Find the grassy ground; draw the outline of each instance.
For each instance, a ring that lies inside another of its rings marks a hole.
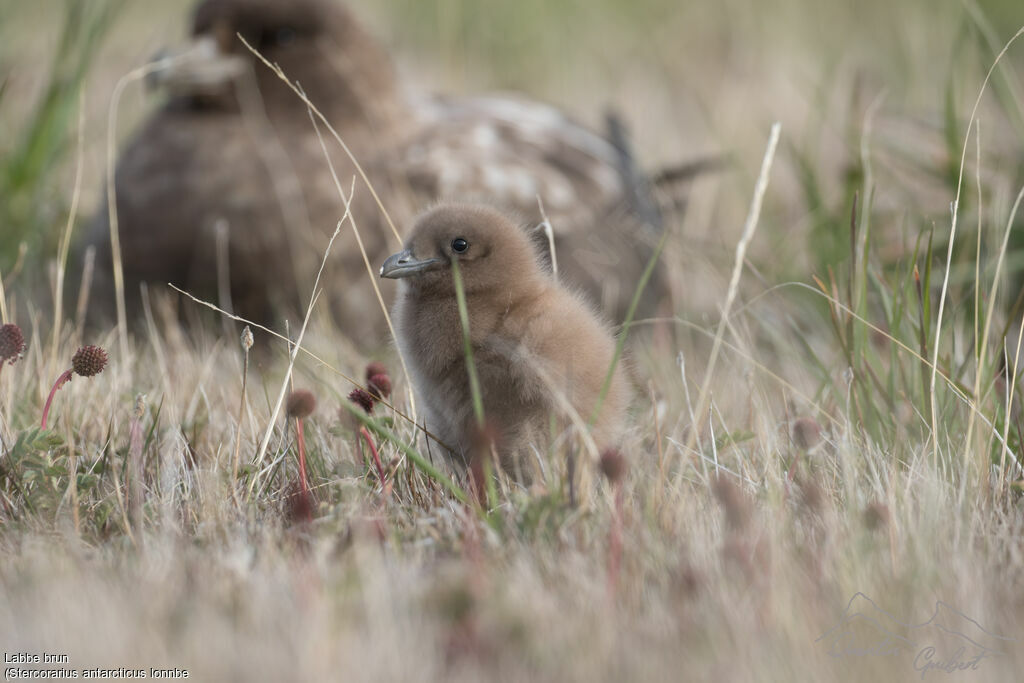
[[[55,330],[51,291],[58,244],[72,206],[76,162],[82,161],[80,216],[87,216],[101,192],[107,114],[115,81],[182,30],[185,3],[111,5],[113,24],[96,8],[62,34],[63,4],[0,7],[0,139],[4,233],[0,238],[5,314],[26,332],[27,355],[0,372],[0,640],[6,653],[66,653],[65,668],[178,668],[199,680],[706,680],[1015,680],[1024,662],[1024,512],[1021,501],[1022,390],[1015,360],[1024,241],[1013,207],[1020,188],[1024,116],[1019,81],[1024,45],[1014,44],[989,82],[972,129],[971,111],[995,56],[1024,20],[1015,3],[841,3],[670,2],[518,3],[395,0],[359,8],[419,84],[453,91],[516,88],[558,103],[591,123],[612,103],[634,127],[640,157],[652,168],[707,152],[729,152],[735,164],[694,184],[687,212],[670,220],[671,320],[647,323],[626,348],[637,391],[624,451],[629,468],[620,486],[605,481],[592,459],[581,459],[578,504],[569,501],[565,452],[552,453],[549,477],[527,491],[504,485],[491,511],[466,505],[414,461],[422,446],[409,422],[408,386],[390,344],[357,350],[316,310],[291,381],[319,398],[303,427],[317,503],[312,524],[294,522],[295,429],[273,410],[288,368],[286,343],[257,331],[241,415],[244,356],[236,329],[183,329],[163,305],[123,353],[114,329],[82,337],[72,310]],[[370,359],[388,364],[396,392],[373,424],[390,490],[384,492],[345,397]],[[57,393],[46,432],[36,430],[51,385],[82,343],[103,345],[112,357],[101,375],[75,379]],[[783,124],[761,212],[735,291],[730,279],[773,121]],[[122,104],[122,138],[156,101],[131,90]],[[251,465],[269,425],[273,427],[262,464]],[[233,474],[238,439],[242,466]]]

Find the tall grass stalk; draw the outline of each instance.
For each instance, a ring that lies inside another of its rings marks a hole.
[[[952,216],[949,240],[936,322],[929,391],[932,435],[932,450],[933,462],[938,463],[940,439],[937,418],[937,401],[935,393],[940,345],[943,327],[943,319],[949,284],[949,277],[952,265],[957,226],[958,212],[962,188],[965,163],[970,136],[969,132],[977,118],[978,110],[987,86],[1000,62],[1014,42],[1024,34],[1022,26],[1004,46],[997,56],[986,74],[972,109],[967,130],[962,149],[956,186],[956,194],[951,206]],[[963,448],[964,476],[968,474],[971,452],[969,448]],[[972,412],[967,433],[973,432],[973,420],[976,413]],[[986,468],[978,466],[980,476]],[[980,366],[977,371],[982,372]]]
[[[355,217],[346,209],[350,225],[365,266],[368,277],[372,286],[380,309],[393,339],[397,338],[388,308],[383,299],[378,282],[378,274],[370,263]],[[321,150],[329,169],[337,192],[342,202],[348,207],[354,194],[355,188],[355,178],[353,177],[348,194],[344,192],[323,138],[313,105],[306,100],[308,114],[312,125],[316,133]],[[415,396],[410,383],[407,393],[410,409],[411,421],[416,422],[416,407]],[[396,344],[395,348],[405,375],[409,377],[406,361],[400,345]],[[369,186],[369,180],[363,175],[364,180]],[[370,190],[376,198],[375,192],[371,186]]]
[[[472,501],[465,491],[450,478],[380,422],[349,403],[345,401],[342,408],[351,415],[355,416],[363,426],[381,438],[393,444],[420,470],[428,477],[440,485],[450,493],[461,503],[469,505]]]
[[[254,339],[250,327],[246,326],[241,334],[240,341],[243,351],[243,360],[242,377],[239,406],[237,417],[237,431],[232,462],[232,482],[236,482],[239,468],[242,431],[242,424],[246,410],[246,393],[248,377],[249,353],[254,343]]]
[[[47,74],[41,78],[42,88],[28,118],[15,130],[6,130],[0,162],[0,221],[5,227],[0,233],[0,268],[10,274],[16,270],[14,263],[22,258],[21,250],[26,249],[31,267],[36,267],[51,255],[58,243],[59,229],[52,221],[49,209],[56,202],[53,194],[56,178],[69,151],[76,147],[68,142],[75,124],[76,108],[81,116],[82,90],[86,77],[105,36],[122,4],[121,0],[67,0],[62,26],[53,43],[55,47]],[[0,106],[12,96],[4,87],[0,86]],[[17,74],[17,69],[7,69],[5,64],[2,71]]]
[[[1020,188],[1009,215],[997,258],[995,270],[992,277],[992,283],[989,289],[988,303],[985,315],[985,321],[981,331],[981,338],[976,340],[976,345],[981,348],[977,355],[977,363],[973,393],[974,400],[980,403],[982,399],[982,380],[989,375],[987,360],[987,356],[989,345],[989,338],[992,326],[993,316],[997,308],[998,297],[1007,248],[1016,215],[1024,196],[1024,188]],[[976,421],[970,419],[965,440],[965,448],[971,443]],[[984,486],[988,481],[987,475],[980,483]],[[981,467],[982,473],[987,468]]]
[[[262,465],[271,436],[285,398],[288,392],[296,359],[303,341],[312,312],[320,294],[320,280],[335,240],[340,232],[343,221],[350,215],[346,206],[346,214],[339,220],[326,248],[311,292],[310,299],[302,324],[289,356],[289,363],[270,418],[254,462],[256,466]],[[250,496],[259,478],[267,470],[261,470],[250,480],[249,489]]]
[[[260,330],[265,333],[279,340],[289,344],[289,348],[293,348],[292,342],[285,335],[253,321],[229,312],[208,301],[199,298],[169,282],[170,288],[192,301],[213,311],[226,318]],[[322,356],[302,346],[299,351],[307,358],[315,362],[321,367],[331,372],[355,387],[366,389],[361,383],[348,375],[329,362]],[[417,425],[413,419],[393,404],[385,400],[378,401],[385,405],[400,417],[411,425]]]
[[[649,282],[655,268],[664,250],[671,232],[667,227],[663,232],[655,249],[648,260],[640,279],[636,286],[620,332],[617,338],[614,353],[600,390],[597,401],[588,422],[588,426],[593,426],[596,422],[604,402],[610,389],[619,363],[641,298]]]
[[[345,202],[345,196],[323,141],[317,121],[325,126],[353,164],[359,176],[367,188],[385,219],[397,243],[401,244],[402,240],[387,210],[358,160],[333,126],[297,84],[293,83],[279,66],[270,62],[240,34],[236,35],[246,48],[294,92],[306,106],[314,125],[325,158],[328,164],[339,195]],[[389,314],[381,296],[376,281],[375,273],[369,263],[354,219],[346,207],[350,220],[387,325],[394,339],[395,331]],[[409,397],[413,422],[416,414],[415,400],[410,388]],[[406,377],[410,376],[404,357],[399,350],[399,359]]]
[[[76,141],[76,162],[71,204],[65,229],[60,242],[57,264],[57,272],[54,299],[54,310],[50,360],[51,366],[56,366],[59,343],[63,318],[64,283],[73,229],[78,213],[81,191],[84,157],[85,117],[84,112],[84,94],[80,94],[78,105],[78,119]]]
[[[472,340],[465,292],[457,259],[453,258],[451,262],[452,266],[452,274],[455,288],[456,298],[463,340],[463,350],[470,387],[474,413],[478,426],[483,429],[485,418],[480,385],[473,356]]]
[[[133,70],[121,77],[115,86],[108,115],[106,159],[106,194],[109,234],[115,291],[115,298],[120,356],[125,363],[128,359],[128,329],[124,287],[125,287],[123,262],[121,253],[116,195],[115,173],[116,167],[117,119],[120,101],[126,88],[133,83],[144,79],[151,74],[164,69],[171,65],[182,57],[171,57],[144,65]]]
[[[711,382],[722,343],[722,339],[732,306],[738,292],[739,281],[744,265],[746,252],[756,230],[762,203],[767,187],[770,172],[781,132],[781,124],[777,122],[772,125],[768,142],[741,239],[737,244],[734,265],[727,292],[720,315],[720,320],[713,343],[694,413],[698,417],[708,412]],[[686,450],[692,452],[696,444],[700,429],[691,429],[686,444]]]

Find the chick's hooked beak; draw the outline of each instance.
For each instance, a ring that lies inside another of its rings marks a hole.
[[[396,279],[408,277],[441,267],[446,262],[440,258],[417,259],[410,249],[406,249],[387,258],[380,270],[380,276],[385,278]]]
[[[203,35],[196,38],[188,45],[176,50],[163,50],[154,56],[146,82],[152,88],[165,88],[171,95],[217,95],[224,91],[225,87],[244,72],[246,63],[242,57],[224,52],[213,35]]]

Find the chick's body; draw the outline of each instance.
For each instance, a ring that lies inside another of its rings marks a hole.
[[[563,288],[542,269],[527,232],[490,208],[468,205],[443,205],[420,217],[404,250],[388,259],[381,274],[402,279],[395,308],[396,333],[424,411],[426,429],[452,450],[456,461],[467,462],[479,433],[473,405],[451,263],[456,260],[466,293],[471,344],[485,415],[497,432],[495,442],[504,467],[527,472],[531,467],[527,459],[532,448],[543,451],[553,415],[558,428],[587,422],[593,413],[614,354],[614,342],[608,330],[576,295]],[[622,370],[617,368],[591,433],[599,447],[614,444],[620,432],[629,392]]]

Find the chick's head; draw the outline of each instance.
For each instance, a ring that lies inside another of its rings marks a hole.
[[[525,230],[495,210],[484,206],[447,204],[430,210],[418,219],[403,250],[389,257],[381,267],[381,277],[404,280],[408,286],[426,293],[455,296],[454,264],[456,263],[466,294],[515,290],[535,283],[544,276],[538,264],[536,252]]]

